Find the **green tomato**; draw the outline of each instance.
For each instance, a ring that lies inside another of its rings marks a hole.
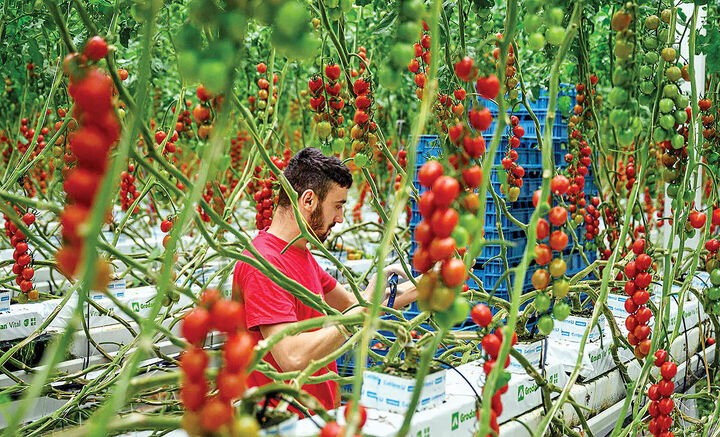
[[[553,308],[552,314],[554,318],[560,321],[565,320],[569,316],[571,309],[570,305],[565,302],[558,302]]]
[[[649,95],[653,93],[655,89],[655,85],[653,82],[649,81],[644,81],[640,83],[640,91],[645,95]]]
[[[707,292],[708,298],[713,301],[715,301],[720,300],[720,287],[716,286],[709,288]]]
[[[639,72],[640,72],[641,77],[646,78],[648,78],[652,76],[653,72],[652,68],[649,66],[645,65],[641,67]]]
[[[671,140],[672,147],[676,149],[680,149],[684,146],[685,142],[683,135],[679,134],[674,134]]]
[[[383,87],[389,90],[397,90],[401,85],[401,75],[394,71],[387,66],[382,66],[379,73],[379,80]]]
[[[720,286],[720,268],[712,271],[710,275],[710,279],[711,283],[715,286]]]
[[[671,115],[663,115],[660,119],[659,121],[662,128],[668,130],[672,129],[675,123],[675,118]]]
[[[536,13],[531,15],[526,15],[525,20],[524,27],[525,25],[525,31],[531,34],[532,39],[532,34],[536,33],[542,24],[542,19]],[[543,40],[544,42],[544,37]]]
[[[655,65],[658,61],[659,58],[656,52],[649,52],[645,54],[644,59],[645,64],[650,65]]]
[[[544,315],[538,319],[537,323],[537,327],[540,333],[544,335],[548,335],[553,330],[554,324],[552,317],[548,315]]]
[[[279,9],[276,16],[276,22],[283,24],[280,26],[275,26],[273,32],[278,34],[287,40],[291,40],[302,37],[300,36],[306,28],[309,21],[308,13],[305,7],[296,1],[286,1]]]
[[[675,121],[680,124],[682,124],[686,122],[688,117],[687,116],[687,112],[684,110],[680,109],[676,111],[675,110],[674,115]]]
[[[610,112],[609,118],[610,124],[616,128],[622,128],[627,126],[629,118],[628,112],[626,110],[615,108]]]
[[[413,44],[412,43],[420,40],[421,36],[420,28],[418,26],[416,22],[408,21],[403,23],[398,26],[397,35],[397,39],[400,41]]]
[[[689,103],[689,99],[688,97],[681,94],[677,94],[679,95],[674,99],[675,105],[675,106],[680,109],[677,110],[683,110],[688,107]]]
[[[361,153],[357,153],[354,157],[354,161],[355,165],[363,169],[368,162],[368,160],[369,160],[367,156]]]
[[[460,216],[459,222],[459,226],[463,228],[468,232],[473,231],[477,225],[477,221],[472,213],[465,213]]]
[[[680,68],[674,65],[669,67],[668,67],[665,72],[666,78],[672,82],[675,82],[679,80],[682,76],[682,74]]]
[[[677,196],[679,189],[679,184],[669,184],[667,188],[667,194],[671,199],[675,199]]]
[[[335,153],[340,154],[344,151],[345,147],[345,143],[343,139],[339,138],[337,138],[333,141],[332,146],[332,152]]]
[[[659,17],[656,15],[651,15],[647,17],[646,18],[644,24],[647,29],[650,30],[655,30],[659,27],[660,21]]]
[[[662,98],[659,103],[659,108],[662,113],[666,114],[671,112],[674,108],[674,103],[672,99],[666,98]]]
[[[668,83],[668,84],[664,85],[663,90],[663,96],[671,99],[675,99],[678,96],[679,92],[677,85]]]
[[[466,299],[458,294],[450,309],[452,312],[453,321],[453,325],[456,325],[465,321],[467,318],[470,311],[470,306]]]
[[[632,129],[626,129],[619,132],[618,133],[618,139],[621,146],[629,146],[634,140],[635,135]]]
[[[426,11],[424,2],[421,0],[410,0],[402,2],[401,7],[401,14],[406,17],[412,20],[419,20],[424,16]]]
[[[648,36],[643,39],[643,43],[644,47],[648,50],[655,50],[658,46],[658,41],[653,37],[652,36]]]
[[[464,247],[468,244],[469,235],[468,231],[462,226],[456,226],[452,232],[451,236],[455,241],[457,247]]]
[[[532,51],[537,51],[543,49],[546,43],[545,37],[539,32],[535,32],[530,35],[528,40],[528,44]]]
[[[548,43],[556,46],[561,44],[565,36],[565,29],[561,26],[554,25],[548,28],[545,33],[545,37]]]
[[[621,106],[627,102],[628,98],[628,94],[626,90],[620,87],[616,86],[611,89],[608,97],[608,101],[614,106]]]
[[[398,69],[402,68],[406,68],[411,59],[414,57],[414,50],[411,45],[398,42],[399,43],[394,44],[389,54],[389,58],[392,65]]]
[[[329,144],[324,142],[320,144],[320,149],[322,153],[326,156],[329,156],[333,154],[332,146]]]
[[[534,303],[535,309],[540,313],[544,313],[549,309],[551,304],[551,300],[549,296],[544,293],[540,292],[535,298]]]
[[[546,11],[545,18],[546,23],[551,26],[557,26],[561,25],[564,16],[564,12],[562,8],[557,7],[553,7],[548,11]]]
[[[324,139],[328,138],[331,133],[332,128],[331,124],[327,121],[323,121],[317,124],[317,131],[319,138]]]
[[[626,70],[621,66],[617,66],[614,70],[613,72],[612,79],[614,84],[619,85],[623,85],[629,78],[629,76]]]

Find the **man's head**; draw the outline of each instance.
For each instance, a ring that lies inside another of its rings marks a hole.
[[[298,195],[298,204],[300,212],[307,221],[319,240],[324,241],[328,236],[333,225],[343,221],[343,207],[346,202],[348,190],[352,184],[352,176],[348,168],[337,158],[333,156],[327,157],[318,148],[306,148],[293,155],[284,171],[285,176]],[[286,209],[291,208],[290,199],[282,188],[279,193],[278,204],[278,209]]]

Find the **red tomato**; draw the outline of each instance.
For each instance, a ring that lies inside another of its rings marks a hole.
[[[83,50],[83,54],[89,58],[90,60],[97,61],[103,58],[107,55],[108,51],[108,46],[106,41],[102,37],[98,36],[94,36],[88,40]]]
[[[205,309],[201,307],[197,307],[186,314],[183,319],[181,330],[182,335],[186,340],[192,344],[198,344],[204,341],[205,337],[210,329],[211,324],[210,319],[210,313]]]
[[[648,392],[648,398],[652,401],[658,401],[661,397],[660,393],[659,392],[659,388],[657,384],[653,384],[649,387]]]
[[[466,278],[466,271],[464,263],[458,258],[451,258],[444,261],[441,268],[441,273],[443,280],[447,286],[452,287],[458,286],[464,282]]]
[[[548,222],[544,218],[540,218],[537,225],[536,232],[536,236],[538,240],[543,240],[548,237],[550,230],[550,226]]]
[[[549,273],[543,269],[537,269],[533,274],[531,280],[532,284],[536,289],[540,290],[544,290],[549,285],[550,279]]]
[[[652,276],[649,273],[645,272],[642,272],[638,273],[634,281],[635,281],[635,286],[638,288],[647,288],[650,284],[652,280]]]
[[[551,248],[556,251],[561,251],[563,250],[568,246],[569,238],[565,232],[559,230],[555,230],[550,236],[549,243]]]
[[[665,380],[670,380],[676,375],[677,371],[677,365],[673,362],[668,361],[664,363],[663,363],[660,369],[660,372],[662,376]]]
[[[482,131],[486,131],[492,125],[493,117],[491,111],[486,107],[479,110],[472,109],[468,115],[469,121],[472,127],[477,130]]]
[[[238,398],[243,394],[247,387],[246,380],[246,376],[244,372],[238,372],[234,373],[224,369],[217,374],[216,384],[218,389],[218,395],[221,400],[229,402]]]
[[[674,407],[674,403],[672,399],[670,398],[665,398],[659,401],[659,411],[664,415],[668,415],[673,411]]]
[[[474,322],[481,327],[485,327],[489,326],[492,321],[492,313],[490,309],[487,305],[483,304],[476,304],[471,311],[471,317]]]
[[[363,405],[358,405],[358,410],[359,418],[358,429],[362,428],[366,422],[367,418],[367,411]],[[350,400],[345,406],[344,415],[346,422],[349,421],[349,414],[352,407],[352,403]]]
[[[185,408],[191,411],[197,411],[202,407],[205,402],[209,388],[207,380],[204,379],[196,382],[185,381],[182,386],[180,393],[181,400]]]
[[[479,94],[483,97],[487,99],[495,99],[497,96],[499,91],[500,85],[499,79],[494,73],[486,77],[481,77],[477,80],[476,85],[477,90]]]
[[[205,370],[207,367],[209,359],[205,350],[199,347],[192,346],[182,353],[179,360],[179,365],[186,377],[191,381],[199,381],[205,378]]]
[[[663,397],[668,397],[672,395],[674,391],[674,382],[671,380],[664,379],[660,381],[659,380],[658,385],[660,395],[665,396]]]
[[[634,279],[636,275],[636,263],[633,261],[629,261],[626,265],[624,269],[625,274],[628,279]]]
[[[434,263],[429,250],[421,247],[413,253],[413,266],[416,270],[424,273],[428,271],[432,267]]]
[[[642,253],[636,257],[635,264],[636,268],[640,271],[644,271],[649,269],[652,263],[652,258],[648,255],[644,253]]]
[[[432,160],[427,162],[422,166],[418,172],[418,179],[421,185],[425,187],[431,187],[437,178],[438,179],[443,173],[443,169],[441,164],[438,161]]]
[[[226,299],[224,299],[217,302],[212,308],[211,317],[212,327],[220,332],[229,333],[234,333],[240,328],[244,328],[244,308],[239,302]]]
[[[548,215],[549,221],[552,224],[556,226],[562,226],[567,220],[567,211],[564,207],[560,206],[556,206],[551,208]]]
[[[655,358],[654,365],[658,367],[662,366],[662,364],[666,362],[667,358],[667,351],[663,349],[658,349],[655,354]]]
[[[633,252],[637,255],[639,255],[645,252],[645,248],[646,244],[644,239],[637,239],[633,244]]]
[[[483,349],[493,360],[497,358],[502,341],[499,337],[494,334],[486,334],[481,341],[481,345]]]
[[[552,251],[548,245],[541,244],[535,247],[535,255],[537,264],[543,266],[549,264],[552,259]]]
[[[417,242],[423,246],[427,246],[431,242],[434,237],[434,235],[431,229],[431,225],[425,220],[421,220],[417,225],[414,232],[414,237]]]
[[[214,304],[222,299],[222,294],[218,289],[214,288],[209,288],[204,290],[202,294],[200,302],[205,309],[211,310]]]
[[[251,335],[247,332],[241,331],[241,332],[229,335],[223,347],[223,353],[226,368],[231,372],[242,372],[252,360],[254,356],[254,349],[255,345]]]
[[[427,191],[421,195],[418,201],[418,207],[420,212],[423,217],[427,218],[431,217],[435,209],[434,198],[436,197],[432,191]]]
[[[566,193],[569,188],[570,182],[568,178],[563,175],[556,175],[551,181],[551,192],[557,195],[562,195]]]
[[[233,410],[229,403],[218,398],[214,398],[205,403],[202,409],[201,416],[201,423],[206,430],[212,432],[216,431],[222,426],[226,424],[232,420]]]
[[[441,261],[446,259],[452,256],[456,248],[454,239],[451,237],[440,238],[436,237],[432,241],[429,247],[429,251],[432,261]]]
[[[632,299],[633,301],[638,307],[647,303],[649,299],[649,293],[645,290],[638,290],[633,294]]]
[[[447,208],[443,209],[437,209],[433,214],[430,221],[430,226],[433,234],[441,238],[444,238],[449,236],[457,225],[459,220],[459,216],[456,210],[452,208]]]
[[[482,169],[478,165],[474,165],[462,171],[462,175],[463,181],[467,187],[472,188],[472,189],[476,188],[481,184],[483,176]]]
[[[637,317],[638,322],[644,324],[648,322],[652,316],[652,312],[648,307],[644,306],[643,306],[639,308],[638,309],[635,315],[636,319]]]
[[[432,185],[432,190],[435,195],[435,206],[445,207],[449,206],[457,197],[460,190],[460,186],[457,180],[450,176],[443,175],[437,178]]]
[[[327,423],[322,429],[318,437],[338,437],[343,434],[344,428],[336,422],[332,421]]]
[[[637,339],[641,341],[647,339],[650,334],[650,327],[646,325],[639,325],[634,329],[633,334]]]

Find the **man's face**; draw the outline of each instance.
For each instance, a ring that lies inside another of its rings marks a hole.
[[[311,213],[308,221],[312,230],[320,241],[324,242],[329,235],[332,227],[337,223],[342,223],[343,219],[343,207],[347,200],[348,189],[341,186],[333,182],[327,193],[325,198]]]

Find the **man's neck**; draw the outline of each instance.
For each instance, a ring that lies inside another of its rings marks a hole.
[[[284,208],[278,208],[275,213],[271,224],[267,231],[269,233],[287,242],[291,242],[300,235],[300,230],[296,220],[295,216],[291,210],[289,211]],[[307,241],[305,238],[300,238],[293,242],[293,245],[302,249],[306,249]]]

